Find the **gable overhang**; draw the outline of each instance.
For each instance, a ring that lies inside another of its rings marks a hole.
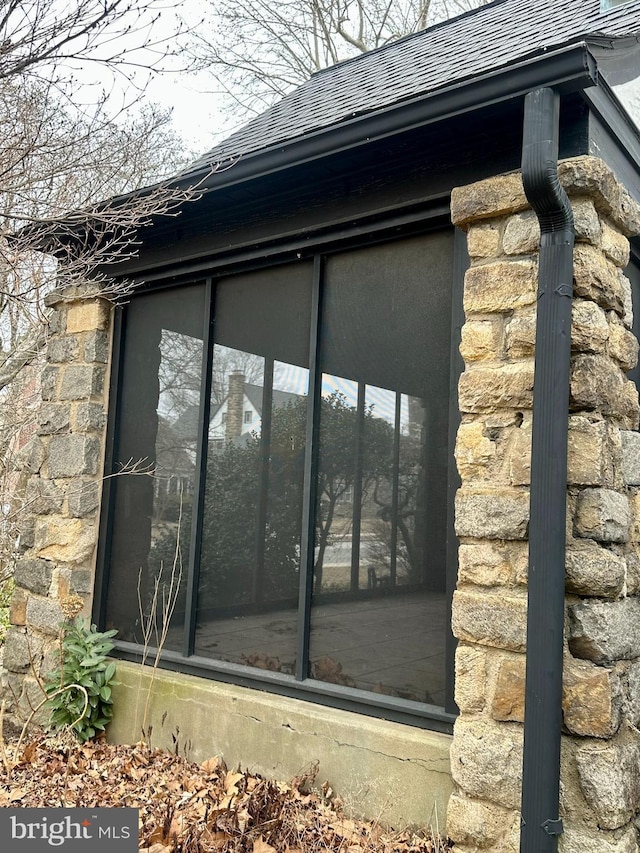
[[[369,114],[365,114],[258,151],[238,156],[231,166],[207,176],[207,170],[190,172],[176,180],[176,185],[186,187],[199,179],[205,192],[235,185],[370,143],[509,100],[523,97],[530,91],[547,86],[562,94],[583,90],[599,83],[597,62],[587,42],[581,41],[528,59],[393,105]]]
[[[598,63],[587,41],[583,40],[527,56],[520,61],[369,113],[356,115],[349,119],[253,152],[248,152],[221,164],[219,169],[209,166],[177,176],[169,185],[184,190],[197,184],[200,197],[196,204],[201,207],[227,191],[234,191],[301,167],[305,169],[342,154],[354,153],[371,145],[407,136],[414,132],[465,116],[479,115],[486,108],[522,102],[529,91],[547,87],[563,95],[580,92],[599,83]],[[110,277],[132,276],[136,281],[143,270],[145,281],[151,272],[153,278],[174,279],[177,262],[184,272],[196,272],[204,261],[202,251],[184,253],[184,247],[180,247],[174,260],[150,258],[148,250],[155,244],[155,232],[152,224],[140,230],[140,249],[135,259],[100,270]],[[125,205],[153,190],[153,186],[111,200],[110,206]]]
[[[450,121],[482,116],[483,110],[521,105],[527,93],[540,88],[549,88],[562,96],[595,94],[587,103],[593,109],[597,98],[601,112],[609,107],[604,123],[614,122],[624,140],[631,174],[640,173],[640,140],[635,129],[599,71],[609,65],[615,53],[628,51],[627,39],[611,40],[604,46],[601,40],[585,39],[526,56],[519,61],[369,113],[355,115],[351,118],[259,150],[242,154],[217,169],[209,166],[183,173],[170,182],[168,186],[185,189],[197,185],[199,198],[195,203],[202,211],[226,195],[247,188],[251,192],[261,179],[269,180],[300,167],[305,171],[341,155],[356,156],[358,151],[377,144],[386,144]],[[155,225],[151,224],[139,230],[140,244],[135,258],[98,270],[111,277],[133,276],[136,281],[143,270],[146,278],[153,270],[153,279],[163,269],[162,278],[174,278],[177,263],[194,273],[206,252],[178,247],[173,262],[165,257],[149,257],[149,250],[157,243]],[[125,206],[155,189],[150,187],[113,199],[108,203],[111,208]],[[63,241],[71,242],[73,229],[61,222]],[[157,238],[166,243],[162,227]],[[299,171],[296,180],[300,180],[303,173]]]

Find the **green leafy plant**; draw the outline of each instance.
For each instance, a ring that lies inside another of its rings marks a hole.
[[[11,600],[15,584],[11,577],[0,582],[0,646],[3,642],[10,623],[9,616]]]
[[[51,727],[55,729],[70,727],[81,741],[89,740],[106,727],[113,715],[112,701],[112,687],[114,683],[115,663],[106,659],[113,647],[112,638],[118,632],[114,630],[99,632],[78,616],[73,621],[63,623],[61,629],[60,666],[51,673],[44,686],[49,699]]]

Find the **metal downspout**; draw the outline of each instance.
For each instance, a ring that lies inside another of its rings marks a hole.
[[[525,193],[539,220],[541,233],[539,258],[530,501],[526,680],[520,853],[556,853],[558,835],[562,832],[559,805],[565,569],[565,538],[568,420],[574,229],[571,206],[557,176],[559,97],[552,89],[544,88],[530,92],[525,99],[522,170]]]

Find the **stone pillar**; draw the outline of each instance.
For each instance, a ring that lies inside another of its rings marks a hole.
[[[91,613],[106,423],[106,372],[109,359],[111,312],[109,303],[97,297],[55,292],[46,299],[53,312],[46,367],[43,371],[38,433],[23,452],[23,464],[28,474],[25,504],[27,511],[22,523],[21,546],[23,553],[17,564],[15,574],[16,586],[10,613],[11,626],[6,637],[5,646],[2,696],[18,725],[28,710],[28,695],[37,703],[42,697],[32,670],[46,672],[55,664],[52,658],[65,607],[75,601],[86,617]]]
[[[627,236],[640,232],[640,209],[599,159],[583,156],[560,163],[559,175],[575,210],[576,232],[569,437],[564,695],[560,810],[565,830],[558,847],[565,853],[628,853],[638,850],[635,821],[640,805],[640,635],[640,445],[638,393],[625,374],[637,361],[638,344],[631,330],[631,287],[623,272],[630,258]],[[453,190],[452,221],[466,230],[471,263],[465,279],[461,352],[466,365],[458,387],[462,418],[455,451],[462,484],[456,499],[456,529],[460,542],[458,583],[453,606],[453,631],[459,641],[456,659],[456,699],[460,709],[451,751],[452,774],[457,787],[449,803],[448,830],[459,853],[518,853],[519,842],[526,637],[527,552],[538,242],[539,232],[535,215],[528,208],[518,172]]]

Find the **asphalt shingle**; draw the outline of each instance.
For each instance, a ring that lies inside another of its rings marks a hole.
[[[640,33],[640,0],[632,0],[602,12],[599,0],[495,0],[495,2],[368,53],[323,70],[220,143],[196,162],[187,172],[197,171],[225,159],[255,153],[297,138],[438,90],[566,44],[597,35],[617,37]]]

